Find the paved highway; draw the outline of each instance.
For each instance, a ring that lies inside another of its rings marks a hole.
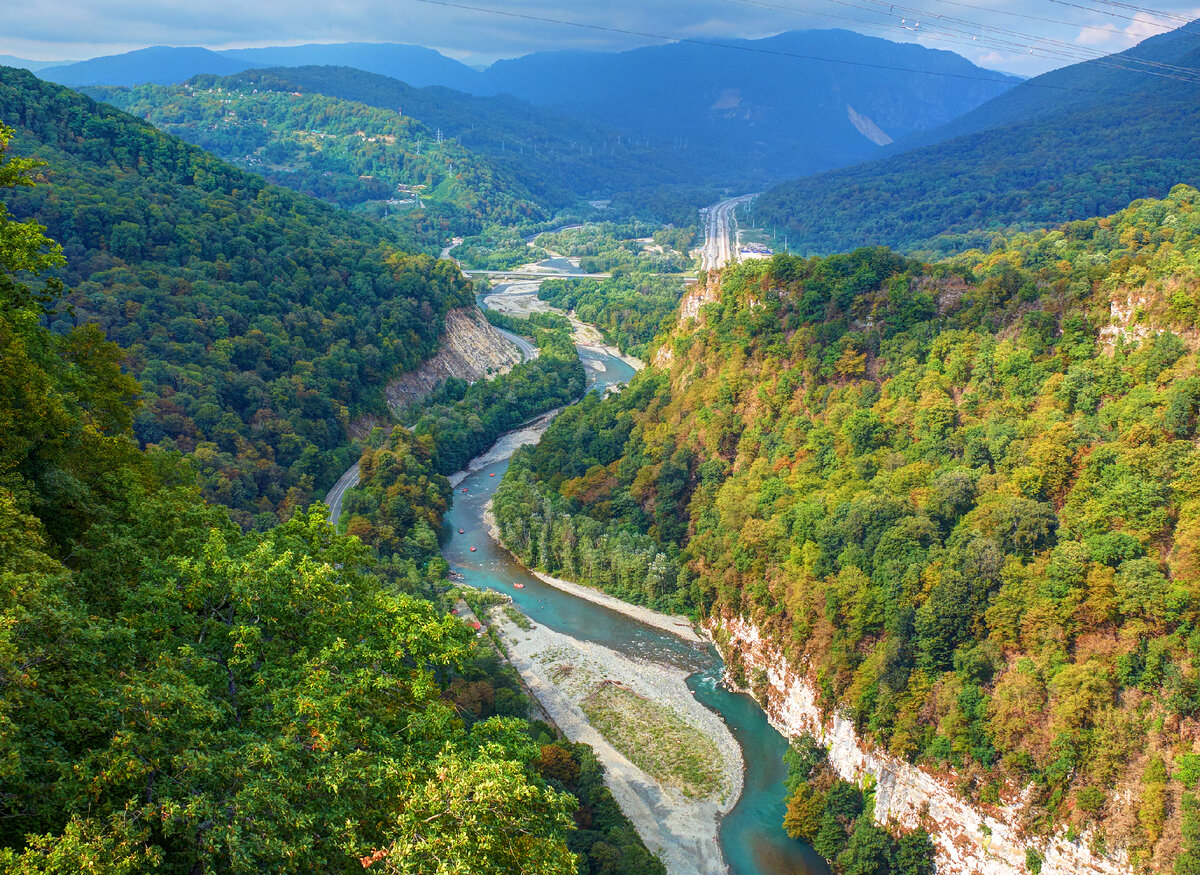
[[[736,246],[736,221],[734,213],[739,206],[756,197],[758,193],[754,193],[724,200],[706,209],[705,240],[702,262],[702,270],[716,270],[737,259]]]
[[[528,339],[508,330],[497,328],[496,330],[503,336],[515,344],[521,351],[525,360],[527,361],[537,357],[538,351],[532,342]]]
[[[611,277],[611,273],[597,273],[575,272],[556,270],[529,271],[513,270],[467,270],[462,271],[469,276],[482,276],[514,279],[533,279],[540,280],[562,278],[586,278],[603,279]]]
[[[336,525],[341,513],[341,507],[345,491],[358,485],[359,479],[359,465],[356,461],[338,480],[326,496],[325,501],[330,510],[329,520],[331,524]]]

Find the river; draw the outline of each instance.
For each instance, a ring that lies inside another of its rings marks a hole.
[[[830,871],[822,858],[804,844],[787,838],[781,826],[785,808],[783,755],[788,743],[767,721],[765,714],[749,696],[728,691],[719,683],[723,667],[713,647],[693,645],[609,609],[578,598],[539,581],[489,538],[482,520],[483,509],[503,477],[509,461],[502,460],[470,473],[455,488],[454,504],[445,516],[446,530],[451,533],[442,553],[453,568],[463,573],[465,584],[495,589],[513,597],[517,606],[536,622],[573,637],[594,642],[627,654],[676,665],[693,672],[687,682],[700,701],[723,717],[742,748],[746,765],[744,790],[739,802],[721,822],[719,839],[732,875],[826,875]],[[610,386],[627,382],[635,372],[627,362],[587,346],[580,346],[580,355],[588,375],[589,390],[603,392]],[[514,589],[515,582],[524,584],[524,589]]]

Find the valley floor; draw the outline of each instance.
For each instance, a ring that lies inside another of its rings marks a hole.
[[[606,647],[564,635],[538,624],[527,630],[519,628],[498,608],[489,619],[505,644],[511,662],[552,720],[572,741],[588,743],[606,768],[606,783],[650,850],[660,857],[672,875],[721,875],[728,871],[718,843],[718,821],[740,798],[744,765],[739,745],[721,718],[694,699],[685,682],[687,671],[669,666],[632,659]],[[660,615],[664,624],[677,619]]]

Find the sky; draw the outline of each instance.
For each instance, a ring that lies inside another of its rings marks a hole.
[[[0,54],[41,61],[91,58],[155,45],[200,46],[215,49],[357,41],[424,45],[475,66],[540,50],[573,49],[614,51],[681,38],[711,41],[763,37],[789,30],[842,27],[885,38],[952,50],[985,67],[1029,75],[1127,48],[1147,37],[1200,18],[1200,3],[1159,0],[1154,8],[1111,0],[909,0],[901,5],[874,0],[607,0],[601,3],[560,0],[202,0],[7,0]]]

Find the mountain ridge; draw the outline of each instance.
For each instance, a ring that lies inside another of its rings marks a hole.
[[[729,184],[804,175],[877,155],[884,138],[868,132],[878,127],[891,140],[944,123],[1016,83],[1016,78],[980,68],[954,53],[837,30],[788,31],[762,40],[731,41],[727,46],[680,42],[613,53],[571,51],[538,53],[496,63],[481,73],[426,49],[385,44],[347,44],[230,51],[197,55],[194,62],[212,67],[278,65],[288,59],[347,65],[417,84],[446,85],[481,97],[507,94],[583,122],[619,129],[634,142],[677,150],[705,175],[731,177]],[[41,75],[67,84],[122,85],[185,79],[187,56],[160,74],[153,65],[170,60],[144,52],[45,70]],[[399,59],[420,57],[417,67],[403,67]],[[136,74],[129,69],[144,59],[149,66]],[[242,71],[205,68],[194,72],[233,73]],[[100,70],[107,64],[112,70],[106,83]],[[881,78],[879,67],[898,68]]]
[[[1193,67],[1200,65],[1200,38],[1185,29],[1151,39],[1121,55],[1081,63],[1028,81],[941,128],[914,135],[882,150],[887,157],[780,184],[767,190],[755,203],[752,222],[786,236],[795,253],[812,254],[848,251],[862,245],[888,245],[907,251],[951,252],[988,244],[991,233],[1002,230],[1049,226],[1111,212],[1139,197],[1164,197],[1176,183],[1200,183],[1200,112],[1196,111],[1200,81],[1180,81],[1116,66],[1126,57]],[[1104,88],[1076,88],[1094,75]]]

